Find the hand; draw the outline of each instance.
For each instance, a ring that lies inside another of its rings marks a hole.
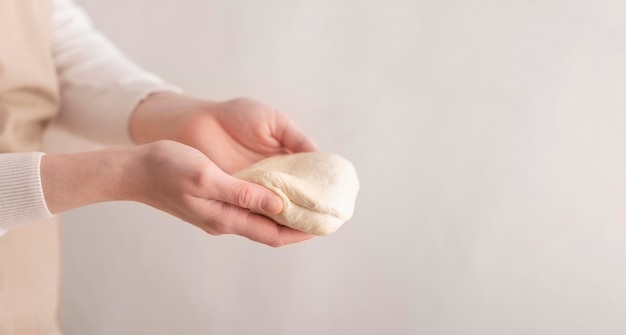
[[[287,116],[254,100],[242,98],[219,103],[204,101],[173,93],[163,92],[152,95],[139,105],[131,117],[130,128],[132,136],[140,144],[165,139],[173,140],[190,146],[200,151],[226,173],[231,174],[244,168],[264,158],[279,154],[312,151],[318,150],[313,141],[301,132]],[[313,237],[269,221],[274,224],[275,229],[279,229],[281,235],[290,236],[290,240],[303,239]]]
[[[237,179],[223,172],[203,154],[195,149],[174,141],[160,141],[128,149],[114,149],[84,153],[43,156],[41,164],[41,174],[44,197],[51,212],[55,213],[101,201],[118,200],[128,200],[139,201],[178,217],[214,235],[235,234],[272,246],[278,246],[310,239],[311,235],[282,226],[263,216],[253,213],[272,214],[282,211],[282,200],[272,192],[258,185]]]
[[[264,158],[279,154],[313,151],[318,150],[312,140],[300,131],[287,116],[252,99],[241,98],[219,103],[203,101],[172,93],[158,93],[152,95],[137,107],[131,120],[131,132],[138,143],[146,143],[161,139],[170,139],[189,145],[201,151],[227,173],[231,174],[248,166]]]
[[[237,179],[223,172],[201,152],[188,146],[172,141],[160,141],[137,148],[140,153],[137,168],[131,168],[125,183],[125,189],[130,190],[130,198],[140,201],[169,213],[197,226],[212,235],[235,234],[272,246],[279,246],[308,239],[312,236],[278,224],[264,216],[253,213],[276,214],[282,210],[282,201],[277,195],[265,188],[258,185]],[[137,183],[137,187],[133,187],[133,183]]]

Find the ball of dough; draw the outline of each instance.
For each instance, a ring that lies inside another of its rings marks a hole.
[[[349,161],[336,154],[317,152],[309,152],[270,157],[263,160],[235,174],[235,177],[259,184],[271,190],[282,198],[284,204],[281,213],[268,216],[277,222],[294,229],[317,235],[327,235],[337,230],[341,225],[352,217],[359,187],[359,183],[355,169]]]

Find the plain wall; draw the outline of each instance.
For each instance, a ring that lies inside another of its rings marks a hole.
[[[243,95],[257,98],[289,114],[326,151],[337,152],[355,163],[362,185],[354,218],[335,234],[275,250],[234,236],[214,237],[165,214],[138,204],[109,202],[64,214],[62,320],[67,334],[276,334],[427,334],[431,335],[476,334],[626,334],[626,2],[605,0],[487,1],[444,0],[370,1],[344,0],[289,1],[193,0],[165,1],[131,0],[81,0],[98,26],[138,63],[194,95],[217,100]]]

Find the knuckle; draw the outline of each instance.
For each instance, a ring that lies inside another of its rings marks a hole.
[[[264,105],[258,101],[252,98],[246,97],[238,97],[224,102],[223,106],[232,111],[248,111],[248,112],[252,111],[256,111],[264,109]]]
[[[219,236],[225,234],[211,227],[208,227],[203,229],[205,232],[213,236]]]
[[[220,235],[230,234],[231,232],[228,225],[221,221],[217,220],[212,220],[204,223],[204,227],[203,230],[209,234],[215,236],[222,236]]]
[[[243,106],[256,104],[258,102],[257,101],[249,97],[245,96],[240,96],[228,101],[231,103],[235,105],[243,105]]]
[[[285,245],[281,233],[281,229],[277,225],[275,233],[272,237],[267,244],[268,245],[273,248],[278,248]]]
[[[284,245],[282,242],[274,240],[275,241],[271,241],[267,243],[267,245],[273,248],[278,248]]]
[[[209,189],[211,185],[212,178],[211,177],[211,173],[207,170],[209,169],[202,169],[200,170],[195,172],[192,177],[192,182],[196,185],[203,189]]]
[[[211,216],[202,222],[203,230],[212,235],[217,236],[229,233],[229,226],[227,225],[228,217],[228,209],[225,203],[214,201],[216,202],[211,202],[210,209]]]
[[[233,198],[236,203],[239,207],[248,208],[249,208],[252,200],[252,193],[250,189],[245,185],[238,185],[240,186],[236,186],[233,190]]]

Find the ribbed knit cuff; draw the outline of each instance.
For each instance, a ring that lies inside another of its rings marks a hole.
[[[46,219],[53,217],[53,215],[48,209],[43,193],[40,174],[40,164],[41,158],[44,154],[40,152],[29,152],[27,153],[14,153],[0,154],[0,236],[10,229],[30,223],[34,223]]]

